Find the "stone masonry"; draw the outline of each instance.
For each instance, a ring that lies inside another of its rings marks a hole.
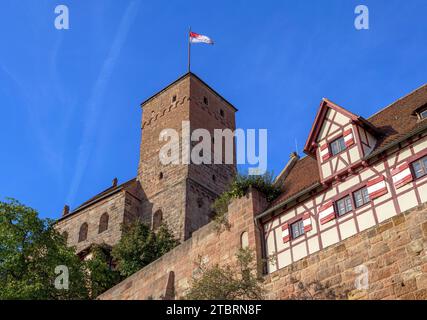
[[[267,275],[263,275],[267,299],[288,299],[302,296],[297,285],[301,282],[307,284],[317,281],[326,288],[339,294],[344,293],[347,299],[427,299],[427,203],[358,234],[324,250],[311,255],[289,266]],[[99,299],[176,299],[182,297],[191,283],[192,278],[197,272],[196,262],[201,258],[210,265],[217,264],[224,265],[233,263],[235,253],[240,248],[243,233],[247,231],[249,247],[255,252],[259,265],[258,272],[261,272],[262,260],[258,229],[255,225],[253,217],[265,207],[265,200],[259,192],[252,190],[247,196],[233,201],[229,208],[230,230],[218,234],[212,222],[193,233],[193,237],[159,259],[136,273],[100,296]],[[360,266],[367,266],[369,286],[367,290],[359,290],[354,286],[358,275],[357,268]]]

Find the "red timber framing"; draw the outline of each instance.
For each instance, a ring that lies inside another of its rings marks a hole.
[[[297,200],[261,219],[263,226],[266,255],[269,259],[268,272],[273,272],[326,247],[339,242],[422,203],[427,201],[427,175],[415,180],[410,163],[427,155],[427,135],[425,131],[394,146],[371,159],[367,161],[362,145],[372,150],[368,136],[371,132],[353,124],[352,129],[354,142],[353,147],[359,147],[363,156],[356,166],[349,166],[340,179],[330,179],[322,181],[324,187],[302,200]],[[349,194],[352,205],[352,210],[340,216],[329,211],[320,216],[326,205],[331,202],[334,209],[335,202]],[[292,223],[306,217],[310,217],[311,228],[307,229],[302,236],[292,240],[290,227]],[[370,201],[356,208],[353,193],[365,187],[369,190]],[[287,241],[283,242],[282,231],[283,225],[287,225],[289,229]],[[337,133],[331,133],[327,136],[333,136]],[[322,105],[317,117],[322,110]],[[407,174],[409,169],[410,178]]]

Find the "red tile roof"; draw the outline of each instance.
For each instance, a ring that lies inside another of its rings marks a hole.
[[[382,136],[378,142],[374,151],[388,147],[394,142],[416,130],[424,127],[427,128],[427,121],[420,122],[414,112],[421,107],[427,106],[427,83],[409,94],[393,103],[367,119],[367,121],[381,132]],[[320,178],[318,170],[317,162],[314,158],[306,156],[297,162],[283,182],[283,191],[279,197],[269,205],[271,208],[287,200],[306,189],[320,182]]]

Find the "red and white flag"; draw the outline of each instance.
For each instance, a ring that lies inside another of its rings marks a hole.
[[[213,40],[208,37],[204,35],[196,34],[198,33],[192,32],[190,30],[190,35],[189,33],[190,38],[190,42],[193,43],[201,43],[214,44]]]

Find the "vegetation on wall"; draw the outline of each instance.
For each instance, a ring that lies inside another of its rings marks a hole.
[[[163,223],[155,233],[148,225],[138,220],[134,222],[134,223],[122,226],[123,230],[123,235],[118,243],[113,248],[112,255],[117,265],[117,269],[123,277],[127,277],[149,264],[176,246],[178,242],[174,237],[166,225]]]
[[[257,276],[256,265],[252,252],[248,249],[240,249],[236,256],[238,262],[234,265],[227,265],[223,267],[216,265],[210,267],[202,262],[198,262],[198,275],[194,277],[188,292],[184,298],[191,300],[233,300],[252,299],[259,300],[263,299],[264,293],[264,289],[262,285],[262,278]]]
[[[251,187],[256,189],[264,194],[268,202],[270,202],[277,198],[281,191],[280,187],[274,185],[274,179],[272,174],[267,172],[263,175],[247,175],[237,174],[231,183],[228,189],[217,198],[213,204],[213,208],[215,212],[214,220],[217,226],[218,231],[221,231],[224,226],[226,229],[230,228],[227,217],[228,206],[233,199],[239,198],[245,195]]]

